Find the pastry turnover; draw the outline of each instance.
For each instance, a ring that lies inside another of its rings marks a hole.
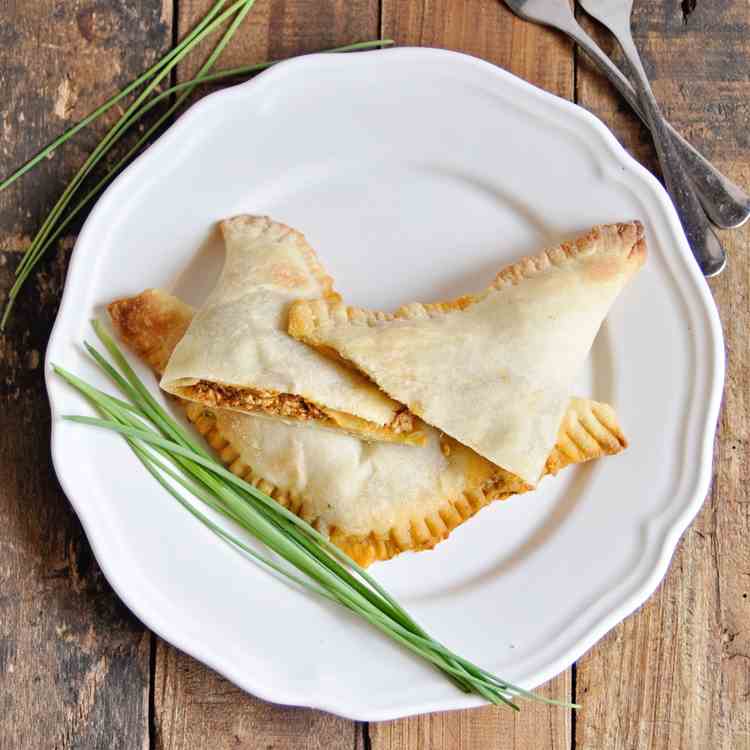
[[[324,352],[331,352],[356,366],[389,395],[409,407],[411,412],[531,485],[535,485],[554,446],[575,380],[602,322],[616,296],[644,262],[646,250],[640,222],[595,227],[587,235],[518,262],[501,271],[487,291],[443,303],[406,305],[391,315],[347,306],[337,299],[302,300],[290,310],[289,333]]]
[[[325,274],[314,253],[301,234],[265,217],[240,216],[221,222],[227,257],[220,280],[176,347],[163,374],[161,386],[170,393],[198,403],[293,422],[344,431],[364,439],[422,444],[424,438],[407,409],[394,401],[353,369],[324,357],[287,335],[287,311],[294,298],[321,298],[333,301],[339,298],[332,290],[332,280]]]
[[[303,426],[210,407],[181,400],[189,418],[227,466],[328,535],[330,539],[361,565],[390,558],[403,551],[428,549],[447,537],[449,532],[491,501],[528,491],[531,487],[518,477],[494,465],[470,449],[430,427],[422,425],[427,443],[419,449],[392,443],[365,443],[341,431],[309,430]],[[160,375],[169,360],[170,349],[189,326],[193,310],[164,291],[151,290],[131,298],[116,301],[108,307],[118,336]],[[553,474],[565,466],[621,451],[626,445],[613,409],[606,404],[573,398],[559,428],[557,442],[546,459],[545,472]]]

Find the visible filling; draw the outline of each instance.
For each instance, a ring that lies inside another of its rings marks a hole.
[[[244,411],[260,411],[266,414],[302,421],[328,421],[328,415],[317,406],[300,396],[268,390],[238,388],[199,380],[196,384],[183,389],[187,398],[192,398],[218,408],[240,409]]]
[[[240,388],[201,380],[193,385],[180,388],[181,396],[218,408],[237,409],[250,412],[262,412],[269,415],[301,421],[316,421],[327,422],[354,427],[355,422],[371,425],[377,429],[384,429],[359,418],[334,411],[327,412],[301,396],[271,390]],[[387,429],[395,434],[408,433],[414,431],[414,417],[405,407],[393,417]]]
[[[482,484],[482,490],[489,500],[494,500],[505,499],[512,495],[521,494],[534,488],[527,484],[519,477],[497,466],[497,471]]]
[[[414,415],[405,407],[396,414],[389,425],[389,428],[396,433],[411,432],[414,430]]]

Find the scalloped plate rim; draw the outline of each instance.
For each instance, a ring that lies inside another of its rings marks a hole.
[[[91,211],[78,237],[68,270],[62,301],[50,338],[45,359],[45,380],[50,401],[52,427],[51,444],[53,464],[62,487],[80,520],[98,563],[110,584],[129,609],[156,634],[215,670],[245,690],[267,701],[325,710],[351,719],[372,721],[393,719],[420,713],[482,705],[479,699],[457,693],[454,699],[422,702],[411,705],[382,703],[376,708],[355,700],[346,706],[339,700],[299,693],[289,684],[267,683],[263,677],[235,673],[231,661],[204,644],[181,637],[178,625],[163,621],[156,612],[145,610],[110,556],[86,512],[87,503],[78,501],[62,460],[59,436],[61,416],[55,402],[50,365],[54,358],[66,319],[75,301],[71,290],[86,277],[85,258],[78,248],[91,243],[89,236],[100,215],[108,209],[111,196],[145,162],[152,162],[183,133],[198,123],[202,115],[226,97],[252,96],[258,85],[319,64],[329,65],[336,55],[318,53],[279,63],[250,81],[208,95],[194,105],[174,123],[164,135],[115,179]],[[661,526],[655,552],[658,561],[607,616],[603,617],[564,653],[523,684],[529,687],[539,685],[561,672],[582,655],[607,632],[646,600],[663,578],[680,537],[700,509],[710,486],[714,436],[721,400],[724,376],[724,350],[720,319],[709,288],[694,262],[670,199],[656,178],[628,154],[602,122],[579,106],[539,89],[505,70],[472,56],[438,49],[406,47],[379,51],[359,52],[335,63],[350,65],[353,57],[361,64],[379,61],[387,56],[403,65],[415,57],[434,56],[453,59],[457,65],[477,66],[484,73],[493,72],[499,84],[516,88],[520,97],[536,98],[592,132],[598,147],[621,168],[630,172],[649,190],[649,197],[659,204],[672,238],[680,252],[680,260],[698,294],[712,349],[710,394],[703,406],[703,440],[698,450],[699,464],[696,480],[687,500]],[[598,154],[601,163],[608,160]]]

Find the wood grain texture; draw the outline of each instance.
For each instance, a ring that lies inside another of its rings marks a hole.
[[[43,382],[44,349],[60,299],[72,238],[65,239],[30,279],[6,334],[0,337],[0,618],[0,750],[147,748],[150,634],[121,604],[104,580],[75,517],[54,476],[49,457],[49,414]],[[0,5],[0,174],[5,175],[150,63],[169,43],[171,17],[158,0],[139,0],[60,3],[49,0],[6,3]],[[4,300],[22,251],[50,205],[95,142],[96,134],[86,134],[0,196],[0,303]]]
[[[431,46],[454,50],[477,56],[502,67],[534,84],[562,97],[573,99],[574,89],[572,45],[563,35],[549,29],[522,21],[512,14],[500,0],[467,0],[463,3],[452,0],[383,0],[382,11],[383,37],[394,39],[398,45]]]
[[[123,750],[146,747],[150,636],[118,600],[103,578],[73,512],[56,481],[49,458],[49,415],[42,380],[44,350],[63,282],[68,254],[62,253],[38,275],[20,303],[11,335],[0,338],[0,587],[0,750],[37,750],[41,748],[119,748]],[[8,289],[20,253],[0,253],[0,290]]]
[[[257,0],[242,27],[225,50],[217,67],[224,68],[282,58],[326,49],[351,43],[379,38],[379,5],[377,0]],[[180,0],[177,22],[180,36],[188,32],[213,4],[212,0]],[[179,77],[183,79],[194,72],[213,46],[217,36],[202,45],[180,70]]]
[[[750,748],[750,502],[748,456],[750,448],[750,228],[722,234],[730,257],[728,270],[711,284],[721,311],[728,350],[728,379],[716,448],[715,481],[705,507],[680,544],[665,582],[641,610],[621,624],[577,664],[574,697],[584,703],[573,724],[570,712],[526,703],[520,716],[490,707],[361,726],[320,712],[274,706],[244,694],[189,657],[159,641],[150,665],[151,637],[121,604],[106,584],[51,470],[48,448],[49,419],[42,379],[44,348],[60,296],[72,236],[65,239],[25,291],[8,334],[0,338],[0,648],[0,750],[35,748],[345,748],[459,750],[463,748],[720,749]],[[514,19],[499,0],[259,0],[220,66],[257,61],[376,37],[380,28],[401,43],[448,47],[481,56],[561,96],[573,97],[600,116],[639,160],[656,168],[647,133],[581,57],[575,78],[572,49],[558,34]],[[171,0],[4,0],[0,16],[0,175],[9,171],[155,59],[171,42]],[[670,120],[739,184],[750,186],[750,6],[747,2],[683,3],[673,0],[644,0],[636,4],[636,33],[655,89]],[[10,285],[13,270],[43,214],[96,141],[94,134],[79,137],[64,153],[0,195],[0,303]],[[210,4],[210,0],[179,0],[178,31],[182,36]],[[562,699],[573,696],[570,670],[544,686],[542,693]],[[182,79],[198,66],[199,54],[178,71]],[[607,37],[584,20],[606,49],[615,52]]]
[[[171,0],[79,0],[75,2],[60,2],[56,0],[3,0],[0,6],[0,173],[5,176],[154,62],[168,48],[171,38]],[[94,128],[81,133],[54,157],[41,163],[33,172],[0,194],[0,249],[22,249],[28,246],[31,236],[78,167],[93,149],[101,136],[120,114],[116,107]]]
[[[750,277],[748,270],[750,227],[721,234],[729,255],[728,269],[711,284],[722,317],[728,356],[727,384],[716,446],[713,487],[704,507],[681,541],[665,581],[640,611],[615,629],[577,665],[577,699],[584,704],[576,719],[575,748],[589,750],[708,748],[724,750],[750,747],[750,546],[748,451],[750,447]],[[739,184],[750,187],[750,146],[747,126],[750,95],[750,6],[746,3],[697,3],[685,19],[682,3],[654,0],[636,5],[635,24],[636,40],[665,112],[674,125]],[[651,167],[655,166],[647,134],[588,65],[580,64],[577,89],[582,103],[601,117],[625,145]]]
[[[383,36],[395,39],[398,44],[442,47],[475,55],[494,63],[535,84],[566,98],[572,98],[574,90],[573,48],[559,33],[518,20],[498,0],[469,0],[461,4],[450,0],[383,0]],[[397,721],[370,724],[368,730],[371,750],[460,750],[478,748],[490,750],[560,750],[570,747],[572,718],[569,710],[523,702],[520,716],[505,709],[493,707],[464,711],[447,712],[409,718]],[[539,690],[541,694],[561,700],[570,700],[572,695],[572,673],[568,670]]]
[[[159,648],[156,665],[155,700],[155,747],[161,750],[189,750],[206,747],[216,750],[240,748],[287,750],[363,750],[363,730],[359,725],[324,712],[271,704],[247,695],[188,656],[171,647]]]
[[[503,750],[567,750],[571,745],[571,712],[564,709],[523,701],[520,714],[507,709],[489,706],[476,709],[428,714],[390,722],[371,723],[368,728],[370,747],[374,750]],[[560,700],[571,700],[571,671],[567,670],[538,690],[539,695]]]
[[[331,749],[363,747],[365,727],[324,713],[270,704],[242,692],[190,657],[159,640],[157,647],[154,702],[156,745],[160,750],[179,750],[190,748],[273,748],[277,750]],[[220,68],[284,57],[378,37],[379,4],[372,0],[259,0],[221,59]],[[211,0],[183,0],[179,3],[178,26],[181,34],[186,33],[212,4]],[[210,47],[206,47],[178,72],[180,79],[192,74]]]

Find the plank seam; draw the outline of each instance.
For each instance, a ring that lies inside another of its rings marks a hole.
[[[572,79],[573,87],[572,98],[574,103],[579,104],[579,83],[578,79],[579,65],[579,50],[578,45],[574,42],[572,47],[573,59],[573,70]],[[576,9],[576,18],[579,14]]]
[[[179,26],[180,0],[173,0],[172,23],[172,33],[171,44],[173,50],[179,42]],[[170,75],[170,86],[174,86],[178,83],[177,74],[179,65],[172,68]],[[175,93],[170,101],[175,101],[178,93]]]
[[[155,691],[156,689],[156,668],[157,646],[157,638],[154,633],[150,633],[149,674],[150,672],[148,704],[148,745],[150,750],[156,750],[157,746],[156,717]]]
[[[363,746],[363,750],[372,750],[372,741],[370,735],[370,725],[368,722],[364,722],[361,724],[362,732]],[[356,732],[355,735],[355,750],[357,750],[357,745]]]
[[[572,708],[571,710],[571,731],[570,746],[571,750],[576,750],[577,745],[576,732],[577,709]],[[577,703],[577,664],[575,661],[571,667],[571,703]]]

